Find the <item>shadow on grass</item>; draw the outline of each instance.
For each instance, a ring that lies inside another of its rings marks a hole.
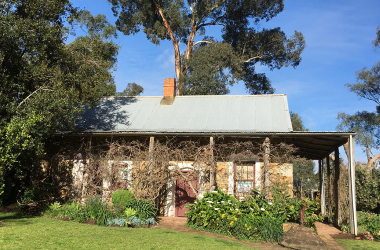
[[[22,214],[24,213],[18,212],[0,212],[0,221],[3,222],[4,225],[2,226],[6,226],[7,223],[13,223],[26,225],[27,224],[33,224],[29,221],[25,219],[29,219],[34,217],[33,216]]]

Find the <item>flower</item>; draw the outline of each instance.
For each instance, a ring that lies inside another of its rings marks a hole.
[[[80,153],[79,152],[76,156],[79,158],[82,158],[82,154]]]
[[[217,193],[217,191],[211,191],[211,193]]]
[[[215,210],[219,210],[221,208],[215,208]]]
[[[213,201],[207,201],[205,202],[212,203],[213,203]]]
[[[272,205],[272,202],[268,202],[269,205]]]
[[[209,207],[212,207],[211,203],[210,205],[209,203]]]
[[[234,210],[238,211],[240,209],[237,208]]]
[[[263,211],[265,211],[265,209],[263,208],[260,209]]]

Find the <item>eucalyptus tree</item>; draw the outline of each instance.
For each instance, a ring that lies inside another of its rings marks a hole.
[[[37,160],[44,156],[44,144],[46,139],[62,129],[70,127],[81,112],[84,105],[95,105],[103,95],[110,95],[115,93],[115,87],[111,73],[114,68],[119,47],[112,40],[116,32],[116,28],[108,23],[105,17],[101,15],[94,17],[87,11],[80,11],[72,7],[68,0],[10,0],[1,2],[0,7],[0,175],[0,189],[5,186],[5,192],[2,198],[14,198],[18,191],[26,188],[30,183]],[[67,43],[67,38],[75,25],[80,25],[87,34],[77,37],[72,43]],[[70,25],[65,27],[66,20]]]
[[[127,36],[142,31],[146,34],[148,40],[157,45],[164,40],[168,40],[172,42],[175,58],[175,68],[176,76],[179,81],[179,94],[225,94],[229,92],[228,87],[239,80],[243,80],[248,92],[252,94],[260,94],[273,93],[274,90],[265,74],[257,72],[255,66],[259,64],[268,66],[271,70],[290,65],[294,67],[298,66],[301,60],[301,53],[305,47],[305,43],[302,33],[296,31],[289,39],[280,28],[266,29],[260,29],[260,21],[268,21],[280,13],[284,8],[283,0],[186,0],[107,0],[113,5],[112,10],[117,18],[116,27]],[[221,27],[221,41],[206,35],[206,29],[215,26]],[[181,44],[185,45],[184,51],[180,52]]]

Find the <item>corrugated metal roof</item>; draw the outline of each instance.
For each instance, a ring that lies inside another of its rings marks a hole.
[[[98,106],[92,109],[88,109],[82,114],[82,118],[76,121],[76,128],[82,132],[130,132],[181,133],[189,132],[216,133],[233,133],[274,132],[291,132],[292,128],[291,123],[286,95],[247,95],[245,96],[177,96],[172,105],[160,105],[161,97],[113,97],[103,98]]]

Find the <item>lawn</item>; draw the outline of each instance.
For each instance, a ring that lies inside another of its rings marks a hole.
[[[376,242],[361,240],[350,240],[336,239],[337,242],[342,245],[345,249],[350,250],[380,250],[380,242]]]
[[[14,213],[0,213],[0,220],[4,225],[0,227],[0,243],[1,249],[84,249],[88,248],[93,249],[253,249],[238,243],[210,237],[156,229],[105,227],[84,224],[41,217],[30,217]]]

